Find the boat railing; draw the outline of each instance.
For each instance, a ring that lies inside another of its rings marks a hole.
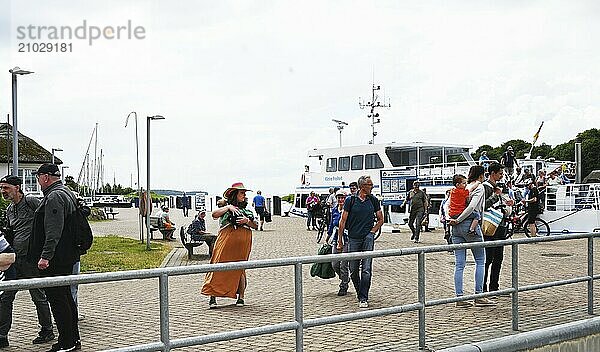
[[[547,186],[545,192],[545,209],[551,211],[578,211],[588,209],[600,210],[600,184],[564,184],[566,185]]]

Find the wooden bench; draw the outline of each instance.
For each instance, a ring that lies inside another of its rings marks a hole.
[[[204,241],[208,247],[208,253],[209,257],[213,257],[212,256],[214,245],[216,241],[217,235],[213,234],[205,234],[200,236],[198,241],[187,241],[187,234],[185,228],[182,226],[180,230],[180,234],[181,242],[188,251],[188,260],[192,259],[193,253],[193,248],[200,246]]]
[[[170,239],[175,231],[177,229],[175,228],[171,229],[167,229],[163,227],[159,226],[159,217],[154,216],[150,216],[150,227],[151,239],[153,239],[153,232],[158,231],[163,235],[163,239]]]
[[[119,214],[119,212],[114,211],[112,207],[105,207],[104,210],[104,212],[108,219],[108,215],[111,215],[113,220],[115,220],[115,216]]]

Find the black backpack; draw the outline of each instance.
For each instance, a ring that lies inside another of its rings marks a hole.
[[[91,212],[90,208],[82,202],[77,200],[64,189],[60,189],[74,201],[75,206],[75,210],[68,218],[65,225],[69,227],[69,230],[73,236],[75,243],[80,255],[86,254],[91,247],[93,242],[93,234],[87,218]]]

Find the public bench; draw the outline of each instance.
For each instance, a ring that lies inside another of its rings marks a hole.
[[[209,257],[212,257],[213,248],[216,241],[217,235],[213,234],[205,234],[198,236],[195,240],[187,241],[187,234],[183,225],[180,230],[180,234],[181,242],[187,250],[188,254],[188,260],[192,259],[193,253],[193,248],[200,246],[204,241],[208,247],[208,253]]]
[[[173,235],[173,234],[176,229],[176,228],[171,229],[167,229],[163,226],[160,224],[160,220],[159,217],[154,216],[150,216],[150,229],[151,239],[153,239],[153,232],[158,231],[163,235],[163,239],[170,239]]]
[[[112,215],[112,219],[115,220],[115,216],[119,214],[119,212],[114,211],[112,207],[105,207],[104,210],[104,212],[108,219],[109,214],[111,217]]]

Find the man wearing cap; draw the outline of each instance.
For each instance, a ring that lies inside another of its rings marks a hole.
[[[330,238],[332,238],[332,254],[341,253],[348,253],[348,237],[347,232],[345,232],[340,242],[342,242],[341,250],[338,249],[338,234],[339,222],[341,218],[346,197],[346,193],[342,190],[339,190],[335,193],[337,205],[331,210],[331,219],[328,227],[326,243],[329,243]],[[333,261],[332,264],[334,270],[340,279],[339,290],[337,294],[339,296],[344,296],[347,294],[349,281],[349,263],[346,259],[341,261]]]
[[[41,202],[34,197],[24,195],[21,188],[22,180],[16,176],[5,176],[0,181],[0,191],[4,199],[11,200],[6,210],[7,220],[7,228],[11,234],[7,239],[15,250],[16,258],[14,266],[16,273],[16,279],[22,279],[39,277],[39,272],[35,263],[27,261],[27,255],[29,251],[29,239],[31,235],[34,216],[35,211]],[[51,317],[50,308],[44,291],[38,288],[28,290],[31,298],[36,307],[38,322],[41,327],[41,331],[33,341],[34,344],[49,342],[55,338]],[[0,348],[8,346],[7,336],[12,324],[12,317],[13,303],[17,291],[6,291],[0,298]]]
[[[40,184],[44,197],[40,205],[35,211],[33,225],[33,230],[29,243],[28,259],[36,263],[42,277],[64,276],[72,274],[73,266],[79,259],[80,254],[75,242],[74,234],[68,230],[70,218],[76,209],[76,199],[72,192],[61,183],[58,166],[54,164],[43,164],[34,174]],[[45,289],[48,300],[54,316],[59,334],[58,341],[48,352],[66,352],[81,348],[80,338],[78,326],[78,311],[69,286],[49,287]]]
[[[506,167],[506,171],[508,175],[508,177],[512,178],[513,176],[513,171],[515,166],[517,167],[519,166],[514,153],[513,150],[512,146],[508,146],[507,149],[502,156],[500,163]]]
[[[175,223],[170,220],[169,213],[169,207],[165,205],[161,206],[161,211],[157,213],[160,222],[162,227],[161,232],[163,235],[165,240],[175,240],[173,234],[175,230]]]

